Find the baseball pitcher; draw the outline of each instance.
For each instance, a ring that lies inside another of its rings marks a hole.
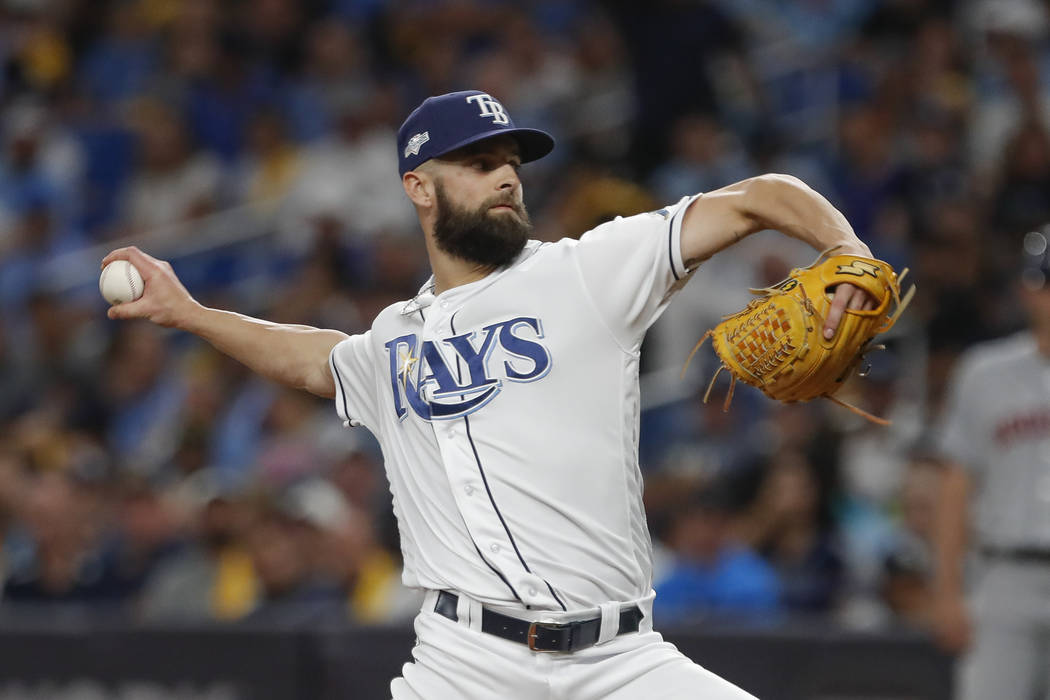
[[[554,140],[543,131],[517,127],[500,101],[480,91],[464,91],[429,98],[407,117],[399,132],[397,153],[404,191],[417,210],[433,274],[415,297],[383,309],[367,332],[350,337],[338,331],[272,323],[201,306],[186,292],[169,265],[131,247],[112,252],[102,263],[125,258],[139,268],[146,283],[142,299],[110,308],[110,318],[140,318],[192,332],[266,377],[332,399],[344,424],[369,428],[381,442],[401,536],[405,584],[427,591],[415,625],[419,643],[390,690],[395,700],[667,698],[738,699],[752,697],[690,661],[652,629],[651,545],[642,504],[642,480],[637,457],[639,414],[638,365],[642,336],[702,262],[744,236],[770,227],[822,250],[871,257],[842,214],[795,177],[767,174],[702,195],[687,196],[661,210],[607,222],[577,239],[545,244],[532,240],[518,168],[551,152]],[[820,327],[832,339],[844,315],[873,306],[873,300],[857,286],[842,282]]]

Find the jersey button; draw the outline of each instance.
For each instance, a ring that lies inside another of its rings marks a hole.
[[[529,595],[534,597],[538,595],[538,590],[535,588],[530,588],[528,592],[529,592]]]
[[[494,543],[490,545],[490,550],[494,553],[498,553],[500,550],[500,545],[496,543]]]
[[[472,495],[475,489],[472,485],[466,485],[464,489],[465,493],[469,496]]]

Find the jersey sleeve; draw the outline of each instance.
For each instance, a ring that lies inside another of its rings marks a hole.
[[[937,451],[943,456],[950,459],[972,472],[977,472],[985,462],[984,455],[987,438],[979,416],[981,390],[979,376],[970,358],[964,357],[957,366],[951,380],[944,410],[935,434]]]
[[[376,365],[372,343],[372,330],[352,336],[338,343],[331,352],[329,362],[336,388],[335,405],[338,414],[348,427],[363,425],[370,428],[377,426],[378,404],[378,393],[376,377]]]
[[[672,294],[684,285],[693,270],[687,270],[682,258],[680,238],[685,209],[700,196],[695,194],[661,210],[628,217],[619,217],[584,234],[575,249],[577,262],[586,288],[603,320],[624,347],[634,346],[661,314]]]

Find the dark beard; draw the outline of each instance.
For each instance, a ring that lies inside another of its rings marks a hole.
[[[441,182],[435,182],[437,214],[434,230],[434,239],[438,248],[449,255],[486,267],[500,268],[510,264],[520,253],[528,239],[532,229],[530,220],[523,204],[517,203],[510,194],[492,196],[475,210],[461,209],[449,200]],[[513,207],[518,216],[489,213],[489,208],[502,204]]]

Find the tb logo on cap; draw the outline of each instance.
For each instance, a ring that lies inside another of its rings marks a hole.
[[[473,103],[480,107],[480,117],[492,117],[495,124],[508,124],[510,120],[503,106],[497,101],[489,95],[483,93],[469,96],[465,100],[469,103]]]

